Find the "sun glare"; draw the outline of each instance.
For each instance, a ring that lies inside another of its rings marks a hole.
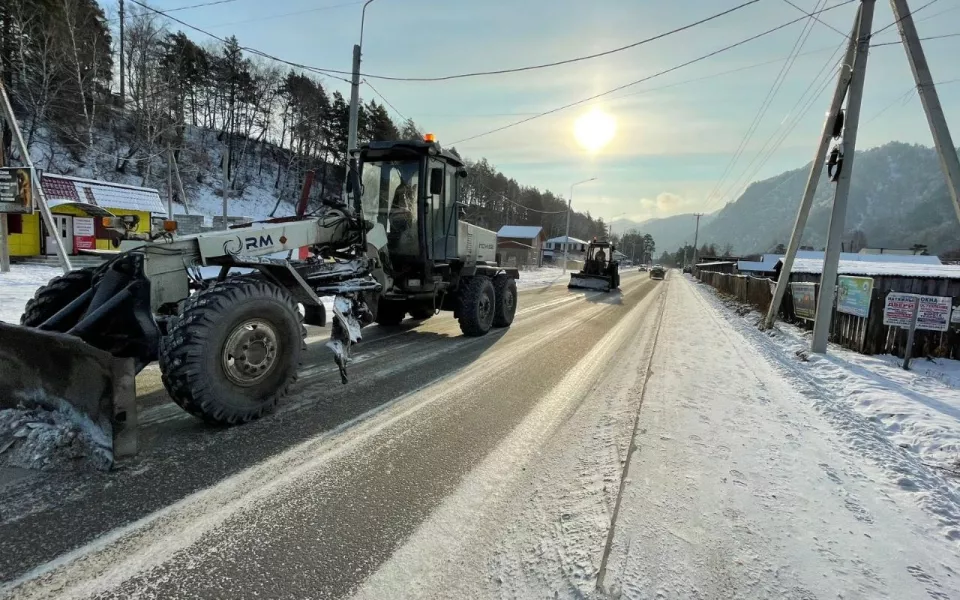
[[[598,151],[609,143],[614,137],[616,130],[616,120],[610,115],[595,107],[589,112],[579,117],[574,123],[574,135],[578,143],[591,153]]]

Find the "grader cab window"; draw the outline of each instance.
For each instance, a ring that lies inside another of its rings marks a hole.
[[[382,233],[386,239],[386,247],[382,249],[389,258],[398,257],[419,257],[417,197],[418,199],[420,161],[382,161],[366,163],[363,167],[361,204],[365,220],[375,223],[375,229],[382,228]]]

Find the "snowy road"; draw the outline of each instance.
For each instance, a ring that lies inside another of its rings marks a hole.
[[[444,316],[398,331],[368,330],[349,385],[342,387],[322,348],[323,331],[312,330],[309,365],[294,397],[275,416],[241,428],[211,431],[164,402],[153,372],[141,375],[146,425],[143,455],[109,476],[33,475],[0,491],[0,598],[610,598],[960,598],[955,487],[924,471],[868,421],[852,413],[845,419],[787,366],[781,365],[697,286],[674,274],[664,283],[625,273],[622,294],[574,293],[557,286],[522,291],[518,319],[508,331],[477,339],[460,338],[455,321]]]

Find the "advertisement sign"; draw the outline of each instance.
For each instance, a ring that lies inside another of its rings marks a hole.
[[[96,248],[95,225],[93,217],[73,217],[73,223],[74,245],[75,250],[90,250]]]
[[[0,168],[0,213],[32,214],[33,210],[30,170],[25,168],[15,167]]]
[[[816,286],[812,283],[791,283],[790,285],[794,308],[794,313],[797,317],[809,320],[814,320],[816,316]]]
[[[869,277],[838,276],[838,290],[837,311],[866,318],[869,314],[873,284],[873,279]]]
[[[883,324],[889,326],[895,326],[905,328],[909,328],[913,320],[913,310],[916,305],[918,296],[912,294],[890,292],[885,299]]]
[[[947,331],[949,327],[952,299],[948,297],[926,296],[919,296],[920,305],[918,310],[917,321],[917,329],[937,331]]]
[[[884,311],[884,325],[909,328],[912,322],[914,308],[917,307],[916,328],[921,330],[946,331],[949,327],[952,299],[948,297],[928,296],[892,292],[886,296]]]

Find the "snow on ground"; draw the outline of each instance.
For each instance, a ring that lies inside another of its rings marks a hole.
[[[603,589],[622,598],[960,598],[958,546],[960,539],[960,496],[954,483],[888,438],[881,425],[856,411],[856,401],[818,384],[816,377],[799,375],[812,367],[780,348],[716,300],[711,289],[675,276],[640,413],[636,446],[627,472]]]
[[[517,283],[519,289],[549,286],[559,282],[565,283],[569,276],[569,272],[565,276],[562,269],[558,267],[547,266],[536,269],[524,270],[519,271],[520,277]]]
[[[63,270],[58,267],[13,264],[9,273],[0,273],[0,321],[12,323],[18,323],[24,307],[27,301],[32,298],[37,288],[45,284],[51,279],[63,274]]]
[[[769,332],[763,342],[765,352],[774,352],[792,367],[797,376],[811,382],[835,399],[842,399],[862,417],[877,424],[893,443],[918,455],[924,462],[942,469],[953,469],[960,475],[960,361],[945,359],[913,359],[910,372],[902,369],[902,359],[889,355],[868,356],[831,344],[827,355],[809,353],[812,333],[789,324],[778,323],[775,331]],[[716,297],[715,292],[710,300],[720,302],[726,316],[740,319],[748,328],[753,328],[762,316],[754,310],[738,317],[730,313],[733,302]]]
[[[959,518],[960,497],[953,482],[890,439],[879,424],[856,411],[850,398],[837,397],[801,378],[784,361],[808,371],[812,365],[779,348],[715,299],[710,290],[675,275],[668,278],[664,315],[644,384],[655,321],[626,317],[598,343],[599,360],[609,360],[604,376],[590,388],[590,378],[573,370],[515,432],[498,447],[358,591],[356,598],[767,598],[960,599]],[[562,425],[542,440],[543,419],[558,412],[562,398],[585,393],[578,410],[561,409]],[[611,531],[606,571],[599,580],[605,549]],[[636,417],[636,438],[629,444]]]

